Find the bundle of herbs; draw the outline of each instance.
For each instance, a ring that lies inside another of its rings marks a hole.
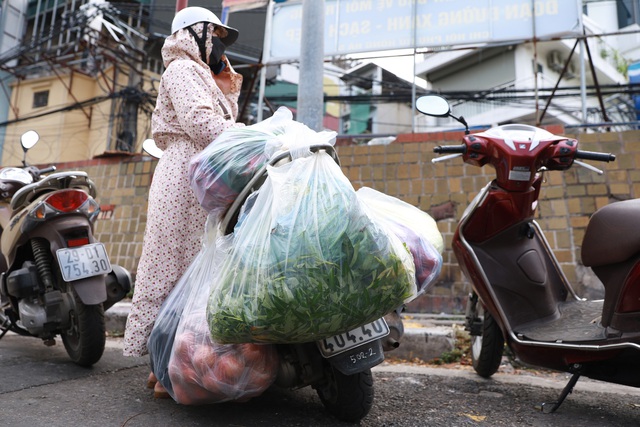
[[[373,221],[360,204],[352,186],[333,159],[325,153],[316,153],[279,167],[270,167],[268,176],[253,205],[236,228],[232,248],[216,276],[208,306],[208,320],[212,339],[222,343],[302,343],[321,339],[340,333],[376,319],[395,309],[416,294],[415,269],[410,251],[398,238]]]

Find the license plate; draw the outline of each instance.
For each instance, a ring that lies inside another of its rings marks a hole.
[[[340,334],[318,341],[318,346],[324,357],[331,357],[351,349],[383,337],[389,334],[389,329],[383,317],[372,322],[344,333]]]
[[[56,253],[63,279],[68,282],[111,272],[112,268],[103,243],[95,243],[72,248],[64,248],[58,249]]]

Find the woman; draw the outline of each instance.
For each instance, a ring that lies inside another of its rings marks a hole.
[[[164,152],[157,166],[149,193],[147,219],[142,252],[138,265],[131,311],[127,321],[124,340],[124,355],[138,357],[147,354],[147,341],[160,307],[199,250],[207,214],[199,204],[190,187],[188,173],[189,161],[227,128],[242,125],[235,122],[238,111],[238,99],[243,77],[234,71],[223,51],[237,39],[238,31],[222,24],[215,14],[201,7],[188,7],[178,12],[172,23],[172,32],[163,45],[162,54],[165,71],[161,78],[156,106],[152,120],[152,133],[156,143]],[[156,397],[163,397],[167,394],[151,373],[147,385],[154,386]]]

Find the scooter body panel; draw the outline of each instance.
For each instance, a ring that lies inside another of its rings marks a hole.
[[[579,370],[582,375],[595,379],[636,387],[640,386],[640,332],[615,333],[599,322],[604,301],[585,301],[578,298],[560,270],[554,256],[536,223],[530,219],[526,219],[494,234],[491,238],[476,244],[466,241],[464,231],[466,225],[475,223],[473,209],[455,233],[452,246],[460,265],[486,309],[499,324],[507,345],[521,363],[566,372],[575,372]],[[477,209],[484,209],[482,203]]]
[[[621,311],[615,307],[625,307],[625,298],[617,299],[611,296],[588,307],[589,302],[581,303],[562,271],[542,231],[534,219],[537,206],[541,180],[538,175],[528,191],[509,191],[494,182],[485,187],[465,212],[454,235],[452,248],[460,266],[484,306],[501,328],[507,344],[521,362],[569,372],[577,365],[583,366],[583,375],[594,376],[607,381],[622,383],[620,373],[609,367],[618,354],[626,352],[640,352],[640,334],[634,333],[620,334],[600,322],[601,311]],[[640,266],[637,274],[629,274],[626,281],[627,294],[633,295],[634,284],[640,274]],[[619,315],[615,318],[622,322],[623,317]]]
[[[131,276],[125,269],[111,264],[104,246],[93,239],[93,223],[100,210],[95,198],[96,192],[94,184],[83,171],[71,171],[55,173],[55,166],[40,168],[26,164],[26,153],[38,140],[36,131],[28,131],[21,139],[25,155],[22,166],[0,168],[0,225],[2,234],[0,240],[0,339],[9,331],[42,339],[45,345],[53,345],[57,336],[61,338],[66,351],[74,363],[86,367],[93,365],[102,357],[106,343],[104,310],[123,298],[131,288]]]
[[[475,206],[471,206],[463,217],[452,241],[453,251],[463,271],[485,307],[500,326],[508,346],[522,363],[571,373],[579,367],[581,374],[595,379],[640,387],[640,363],[622,365],[619,359],[633,353],[640,357],[640,331],[620,334],[601,324],[600,317],[604,306],[625,306],[622,302],[614,299],[592,302],[579,299],[559,267],[558,263],[538,224],[533,220],[538,190],[537,185],[529,192],[510,193],[495,185],[489,185],[479,197]],[[636,281],[634,274],[627,281]]]
[[[586,230],[583,245],[583,265],[591,267],[603,284],[606,292],[603,300],[588,300],[578,297],[570,284],[535,218],[542,174],[548,171],[565,171],[576,164],[599,174],[605,173],[581,160],[610,162],[616,159],[614,154],[578,150],[578,140],[552,134],[543,129],[527,125],[501,125],[471,136],[465,119],[452,115],[448,101],[437,95],[420,97],[416,103],[418,110],[433,117],[451,117],[466,126],[466,133],[462,144],[435,147],[434,152],[448,155],[433,159],[434,163],[460,157],[465,163],[476,166],[492,165],[496,172],[495,179],[477,195],[462,216],[453,238],[452,248],[462,270],[472,286],[466,313],[466,329],[470,332],[473,367],[480,376],[489,377],[499,370],[504,342],[518,361],[534,366],[569,372],[573,375],[550,412],[555,411],[572,390],[581,375],[603,381],[640,387],[640,234],[636,225],[640,210],[640,201],[614,202],[603,217],[598,211],[592,216],[601,218],[595,232]]]
[[[18,215],[12,219],[12,226],[4,230],[0,239],[0,247],[7,266],[5,272],[8,274],[23,267],[23,263],[31,257],[29,243],[33,239],[43,239],[48,243],[56,283],[61,283],[63,280],[57,262],[56,253],[57,249],[69,247],[68,240],[73,239],[86,239],[86,243],[95,243],[92,224],[86,216],[78,213],[61,215],[55,218],[46,220],[34,225],[33,220],[27,219],[27,215]],[[70,282],[64,286],[56,285],[57,289],[62,290],[68,286],[72,286],[84,304],[89,305],[101,304],[107,300],[107,290],[105,285],[106,273]],[[42,195],[28,206],[23,212],[28,212],[46,195]],[[26,221],[32,222],[27,226]]]
[[[12,218],[11,223],[8,229],[4,229],[0,241],[0,249],[4,255],[9,266],[13,266],[18,255],[18,250],[31,239],[40,237],[46,239],[50,244],[52,253],[55,257],[55,251],[61,248],[68,247],[67,240],[74,237],[83,237],[88,239],[88,243],[94,243],[93,230],[93,226],[87,217],[80,213],[63,215],[37,223],[30,219],[27,219],[26,213],[38,202],[34,202],[25,210]],[[29,222],[28,228],[25,224]]]

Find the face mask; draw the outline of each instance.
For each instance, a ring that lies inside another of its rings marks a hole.
[[[212,38],[212,51],[207,61],[206,55],[206,40],[208,24],[204,23],[203,34],[200,38],[191,26],[187,28],[194,38],[198,45],[200,50],[202,60],[210,67],[213,73],[217,75],[224,70],[226,63],[221,59],[226,47],[222,41],[218,37],[214,36]]]
[[[220,38],[214,36],[212,39],[212,45],[213,45],[209,59],[208,64],[214,74],[218,74],[223,71],[227,64],[221,59],[225,51],[226,47]]]

